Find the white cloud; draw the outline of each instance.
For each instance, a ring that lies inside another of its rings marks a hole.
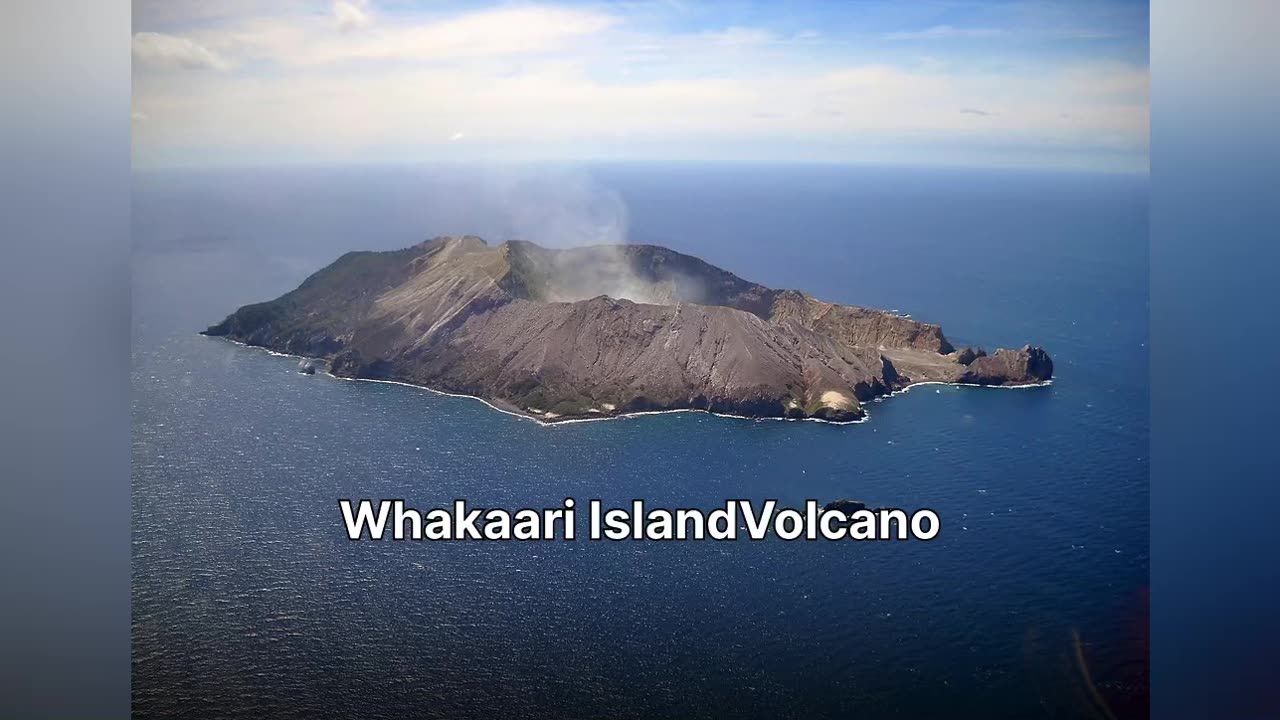
[[[350,31],[368,26],[373,21],[365,8],[366,2],[349,2],[345,0],[337,0],[334,4],[333,10],[337,28],[341,31]]]
[[[132,54],[135,60],[147,64],[170,68],[228,70],[232,65],[218,54],[188,38],[155,32],[138,32],[133,36],[132,47]]]
[[[724,46],[748,46],[766,44],[775,40],[773,33],[759,29],[736,26],[732,26],[720,32],[705,33],[701,38],[702,41]]]
[[[589,66],[549,64],[514,73],[494,73],[488,67],[400,68],[375,75],[301,76],[279,81],[219,82],[199,93],[148,101],[156,116],[164,110],[166,132],[218,146],[311,146],[317,154],[358,151],[367,145],[400,144],[424,152],[433,142],[456,142],[463,134],[485,138],[485,146],[504,143],[556,151],[558,144],[633,139],[694,138],[710,144],[728,140],[806,141],[817,137],[830,142],[900,137],[922,133],[935,137],[973,137],[976,132],[989,140],[1081,144],[1123,142],[1139,150],[1146,145],[1149,112],[1140,85],[1145,69],[1103,66],[1012,76],[914,71],[886,65],[851,66],[821,72],[813,69],[770,71],[751,65],[734,77],[676,79],[660,78],[626,84],[593,79]],[[987,114],[979,124],[962,108],[980,108]]]
[[[457,16],[407,20],[396,23],[373,24],[364,9],[348,1],[335,4],[335,16],[340,28],[345,18],[348,29],[359,27],[362,32],[334,32],[331,23],[310,18],[264,18],[207,31],[198,37],[206,46],[231,53],[293,66],[317,66],[356,61],[361,62],[403,60],[432,61],[487,57],[503,57],[554,51],[613,26],[618,19],[594,10],[535,6],[515,6],[475,12]]]
[[[967,38],[991,38],[1003,35],[1004,31],[998,28],[960,28],[949,25],[936,25],[923,30],[886,33],[883,38],[890,40],[937,40]]]

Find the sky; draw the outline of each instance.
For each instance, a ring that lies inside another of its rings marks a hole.
[[[905,0],[796,3],[671,0],[648,2],[527,4],[397,0],[136,0],[133,5],[133,160],[136,168],[317,164],[641,162],[822,163],[1051,168],[1146,173],[1149,166],[1149,22],[1146,2]]]

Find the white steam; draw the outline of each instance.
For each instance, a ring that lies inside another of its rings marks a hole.
[[[504,216],[508,238],[528,240],[546,247],[561,248],[594,245],[619,245],[628,242],[628,214],[626,205],[619,193],[603,185],[585,170],[566,168],[529,168],[492,174],[492,187],[500,209]]]
[[[701,279],[682,276],[657,281],[638,272],[625,248],[630,240],[628,208],[621,194],[584,169],[564,167],[524,167],[503,169],[489,168],[481,171],[475,195],[464,199],[470,204],[489,209],[484,225],[497,233],[488,237],[489,241],[527,240],[552,252],[527,254],[535,264],[533,275],[540,281],[536,289],[539,299],[551,302],[574,302],[604,295],[640,303],[667,305],[701,298]],[[482,227],[459,228],[457,234],[481,234]]]

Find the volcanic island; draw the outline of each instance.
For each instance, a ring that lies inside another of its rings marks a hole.
[[[1054,364],[1044,349],[1031,345],[992,352],[951,346],[940,327],[893,312],[826,302],[796,290],[775,290],[743,279],[699,259],[660,246],[632,244],[552,249],[521,240],[492,245],[476,236],[438,237],[398,251],[347,253],[278,299],[244,306],[202,333],[309,359],[336,377],[393,381],[479,398],[499,409],[548,423],[659,411],[694,410],[745,417],[858,421],[866,416],[863,403],[922,382],[992,386],[1038,385],[1052,378]]]

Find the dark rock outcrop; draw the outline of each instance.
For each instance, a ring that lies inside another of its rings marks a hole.
[[[987,356],[986,352],[980,348],[976,349],[971,347],[965,347],[951,354],[955,361],[963,365],[969,365],[979,358]]]
[[[867,505],[863,502],[849,499],[839,499],[826,503],[823,507],[823,511],[836,510],[847,514],[861,510],[867,509]]]
[[[1042,348],[1027,345],[1020,350],[999,349],[994,355],[979,357],[970,363],[966,372],[961,375],[960,382],[984,385],[994,385],[1011,384],[1011,378],[1022,378],[1025,384],[1041,382],[1052,378],[1053,362]]]
[[[1002,350],[990,357],[952,347],[938,326],[884,311],[824,302],[795,290],[776,290],[752,283],[693,257],[655,246],[627,245],[555,250],[515,241],[492,247],[476,236],[439,238],[399,251],[348,253],[277,300],[244,306],[204,332],[279,351],[328,361],[330,373],[345,377],[391,379],[482,397],[502,407],[547,421],[651,410],[698,409],[745,416],[855,420],[865,415],[862,402],[921,381],[1021,384],[1048,379],[1053,365],[1042,349]]]

